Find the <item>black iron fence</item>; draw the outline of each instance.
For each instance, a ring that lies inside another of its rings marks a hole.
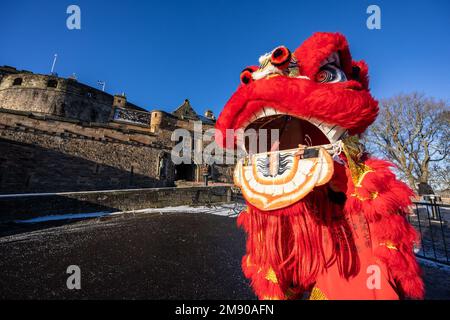
[[[416,250],[416,255],[419,257],[438,262],[450,265],[448,247],[450,243],[450,231],[448,226],[450,219],[450,205],[439,203],[432,198],[427,201],[414,202],[413,213],[408,216],[408,220],[416,229],[420,234],[420,245]]]
[[[417,256],[426,259],[445,264],[450,265],[449,255],[450,237],[450,231],[449,227],[450,219],[450,205],[445,204],[438,202],[436,197],[425,197],[426,201],[421,201],[413,202],[413,213],[407,216],[409,221],[420,235],[420,241],[415,251]],[[245,206],[243,196],[238,188],[232,188],[232,194],[231,199],[235,204],[234,214],[237,215],[242,211]]]

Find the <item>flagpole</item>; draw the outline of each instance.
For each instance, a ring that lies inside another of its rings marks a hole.
[[[98,85],[101,85],[102,87],[102,91],[105,91],[106,81],[102,81],[98,80]]]
[[[51,74],[54,74],[54,70],[57,59],[57,56],[59,55],[55,54],[54,57],[52,66],[51,70]]]

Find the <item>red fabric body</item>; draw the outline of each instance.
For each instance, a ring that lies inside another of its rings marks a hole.
[[[337,205],[329,201],[326,186],[317,188],[304,199],[289,207],[264,213],[248,203],[248,209],[239,216],[238,223],[247,233],[247,252],[242,261],[243,272],[252,282],[252,286],[259,298],[264,299],[272,298],[287,299],[286,292],[295,291],[294,298],[301,298],[314,287],[320,289],[328,299],[378,299],[423,298],[424,290],[419,267],[414,256],[413,245],[418,239],[415,231],[407,221],[406,216],[411,200],[412,191],[404,184],[396,179],[389,169],[389,162],[371,159],[365,162],[377,171],[368,173],[357,189],[348,178],[347,202],[343,205]],[[374,276],[373,268],[377,268],[380,277],[379,286],[367,285]],[[278,283],[266,279],[269,268],[274,270]],[[362,197],[371,193],[378,189],[377,197],[373,199]]]

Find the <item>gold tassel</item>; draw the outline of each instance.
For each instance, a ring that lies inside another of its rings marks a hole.
[[[358,136],[349,136],[343,140],[343,151],[346,156],[349,170],[350,170],[352,179],[355,187],[360,187],[364,177],[368,173],[375,171],[373,169],[359,161],[364,153],[364,147],[359,141]]]

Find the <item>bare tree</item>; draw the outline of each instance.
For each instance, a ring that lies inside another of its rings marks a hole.
[[[450,110],[447,103],[442,100],[438,101],[418,93],[400,95],[381,101],[380,106],[380,113],[378,119],[370,128],[366,140],[367,145],[370,152],[381,155],[391,160],[398,168],[400,178],[404,179],[411,187],[419,191],[419,186],[432,186],[444,189],[448,188],[448,179],[450,144]]]
[[[441,191],[445,191],[447,198],[450,191],[450,157],[447,157],[446,159],[442,161],[442,163],[433,164],[431,170],[431,176],[430,180],[432,186],[433,185],[436,189]]]

